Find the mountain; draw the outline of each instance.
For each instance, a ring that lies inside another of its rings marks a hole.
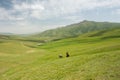
[[[108,30],[117,29],[115,28],[120,28],[120,23],[106,22],[101,22],[89,21],[85,20],[79,23],[69,25],[59,28],[48,30],[37,34],[29,35],[17,35],[9,33],[0,34],[0,39],[2,39],[2,41],[5,40],[10,40],[12,39],[17,40],[15,39],[19,40],[18,39],[23,41],[27,41],[40,42],[45,42],[53,40],[57,40],[65,38],[74,37],[75,37],[79,36],[85,33],[88,33],[94,31]]]
[[[0,35],[16,35],[14,33],[10,33],[0,32]]]
[[[38,34],[34,35],[31,36],[36,37],[49,37],[54,39],[58,39],[70,37],[74,37],[79,35],[93,31],[104,30],[118,28],[120,28],[120,23],[105,22],[101,22],[89,21],[85,20],[79,23],[68,25],[67,26],[55,29],[48,30]]]

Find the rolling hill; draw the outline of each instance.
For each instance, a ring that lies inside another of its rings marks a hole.
[[[27,41],[13,40],[1,43],[0,44],[0,80],[119,80],[120,78],[120,33],[120,29],[114,29],[110,30],[104,30],[89,32],[85,34],[79,35],[78,37],[62,39],[62,40],[48,42],[41,45],[33,48],[25,45],[26,44],[28,44],[32,46],[36,45],[34,44],[30,44],[33,42]],[[68,58],[65,57],[65,54],[68,50],[70,57]],[[63,54],[63,58],[59,58],[58,56],[59,54]]]
[[[75,37],[79,35],[93,31],[104,30],[116,28],[120,28],[120,23],[105,22],[101,22],[89,21],[85,20],[79,23],[73,24],[60,28],[49,30],[43,32],[35,35],[31,35],[34,37],[44,37],[45,39],[45,37],[49,38],[58,39],[70,37]]]
[[[120,78],[120,27],[120,23],[97,22],[91,21],[84,21],[79,23],[56,29],[46,31],[39,34],[34,35],[30,36],[26,36],[22,37],[18,35],[5,35],[1,34],[0,37],[0,80],[119,80]],[[70,57],[66,58],[65,55],[67,51],[70,55]],[[59,54],[60,54],[64,57],[62,58],[58,58]],[[53,40],[51,41],[45,41],[47,40]]]

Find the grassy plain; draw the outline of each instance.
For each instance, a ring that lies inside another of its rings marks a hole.
[[[84,35],[73,38],[69,38],[61,40],[55,41],[51,41],[38,46],[37,44],[40,44],[37,42],[31,42],[14,40],[10,40],[0,43],[0,80],[119,80],[120,78],[120,29],[114,29],[116,30],[102,31],[98,31],[90,33],[84,34]],[[68,50],[70,57],[68,58],[65,57],[65,54]],[[63,58],[58,58],[59,53],[63,55]],[[31,46],[35,46],[33,47],[29,47]],[[31,45],[30,46],[26,46],[29,45]]]

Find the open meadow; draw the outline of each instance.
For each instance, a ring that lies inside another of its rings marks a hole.
[[[56,41],[51,41],[40,45],[36,45],[40,43],[37,42],[33,42],[16,40],[4,40],[0,42],[0,80],[119,80],[120,78],[120,29],[114,29],[116,30],[101,31],[97,31],[88,33],[77,37],[64,39]],[[70,53],[70,57],[66,57],[66,52]],[[59,58],[58,55],[62,53],[63,58]]]

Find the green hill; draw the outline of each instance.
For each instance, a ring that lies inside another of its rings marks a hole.
[[[48,42],[41,45],[33,48],[25,45],[26,44],[28,44],[32,46],[36,45],[34,44],[30,44],[33,42],[27,41],[13,40],[1,43],[0,44],[0,80],[119,80],[120,78],[120,29],[113,29],[111,30],[104,30],[89,32],[85,34],[83,34],[77,37],[64,39],[61,40]],[[69,59],[65,57],[66,55],[64,54],[68,51],[70,55]],[[63,58],[59,58],[58,56],[59,54],[63,54]]]
[[[86,20],[84,21],[79,23],[73,24],[60,28],[49,30],[43,32],[39,34],[33,35],[35,37],[48,37],[49,39],[49,37],[54,39],[58,39],[70,37],[74,37],[79,35],[93,31],[103,30],[116,28],[120,28],[120,23],[115,23],[105,22],[101,22],[87,21]]]

